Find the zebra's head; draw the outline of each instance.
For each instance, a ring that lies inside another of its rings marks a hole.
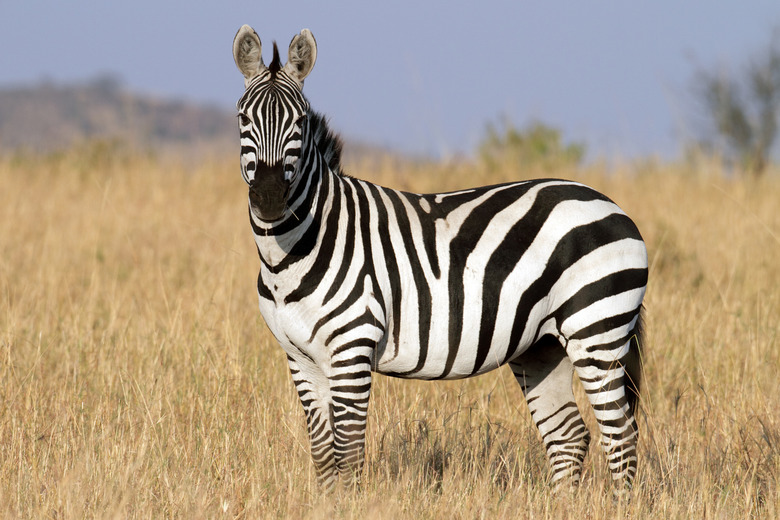
[[[261,42],[255,31],[245,24],[236,34],[233,45],[234,60],[245,79],[245,92],[237,103],[241,148],[241,170],[243,178],[249,185],[249,197],[252,210],[263,221],[276,221],[284,215],[290,189],[296,182],[299,171],[298,163],[301,156],[302,136],[309,105],[302,92],[303,82],[312,69],[316,59],[316,43],[310,31],[306,29],[294,37],[289,47],[287,63],[282,67],[275,42],[272,62],[267,66],[263,63]]]

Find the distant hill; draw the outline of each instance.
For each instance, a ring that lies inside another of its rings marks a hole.
[[[165,99],[129,91],[114,77],[105,76],[81,84],[63,85],[47,82],[32,86],[0,88],[0,153],[21,149],[37,153],[45,153],[60,150],[88,140],[117,140],[132,147],[179,152],[208,151],[238,153],[238,139],[235,115],[231,110],[209,105]],[[396,156],[387,150],[367,144],[349,141],[345,144],[344,159],[350,161]]]
[[[132,93],[123,88],[116,79],[103,77],[83,84],[73,85],[59,85],[48,82],[28,87],[0,88],[0,150],[5,151],[20,148],[43,152],[54,151],[88,139],[117,139],[139,147],[163,147],[208,143],[219,146],[235,143],[237,136],[235,118],[230,112],[217,107],[160,99],[151,96]]]

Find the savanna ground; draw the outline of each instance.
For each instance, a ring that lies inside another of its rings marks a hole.
[[[593,441],[579,492],[554,495],[548,486],[545,456],[519,390],[507,368],[472,380],[432,383],[375,377],[367,442],[367,463],[361,490],[322,497],[316,488],[302,412],[288,374],[285,357],[260,318],[254,287],[258,263],[247,219],[246,194],[235,157],[193,164],[90,147],[47,158],[20,157],[0,159],[0,516],[10,518],[622,518],[776,518],[780,513],[780,322],[780,176],[775,171],[761,181],[727,178],[717,166],[641,165],[552,172],[589,183],[612,197],[636,220],[647,241],[651,262],[641,414],[640,467],[630,502],[613,500],[603,456]],[[403,166],[398,172],[382,165],[350,167],[348,172],[404,190],[439,191],[533,176],[533,172],[487,171],[464,164]]]

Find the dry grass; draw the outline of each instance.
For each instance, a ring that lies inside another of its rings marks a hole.
[[[777,175],[758,183],[728,180],[711,169],[645,165],[635,175],[564,171],[605,191],[635,217],[649,244],[651,262],[639,474],[631,502],[614,501],[606,488],[608,479],[603,456],[592,446],[581,490],[555,497],[546,484],[546,461],[520,392],[509,372],[503,370],[468,381],[428,383],[375,378],[367,445],[367,467],[362,491],[321,497],[314,483],[302,414],[282,354],[259,317],[254,289],[257,264],[236,157],[195,166],[137,156],[74,153],[54,158],[0,160],[0,516],[11,518],[300,518],[401,518],[771,518],[780,516],[780,416],[778,318],[780,314],[780,180]],[[352,172],[404,189],[440,190],[517,178],[516,172],[471,172],[463,165],[407,166],[400,175],[385,169]]]

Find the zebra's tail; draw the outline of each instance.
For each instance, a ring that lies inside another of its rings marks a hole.
[[[642,364],[642,350],[644,342],[644,305],[640,309],[638,318],[633,330],[631,338],[633,348],[630,348],[625,361],[624,366],[626,373],[627,400],[632,412],[636,415],[640,392],[643,367]]]

